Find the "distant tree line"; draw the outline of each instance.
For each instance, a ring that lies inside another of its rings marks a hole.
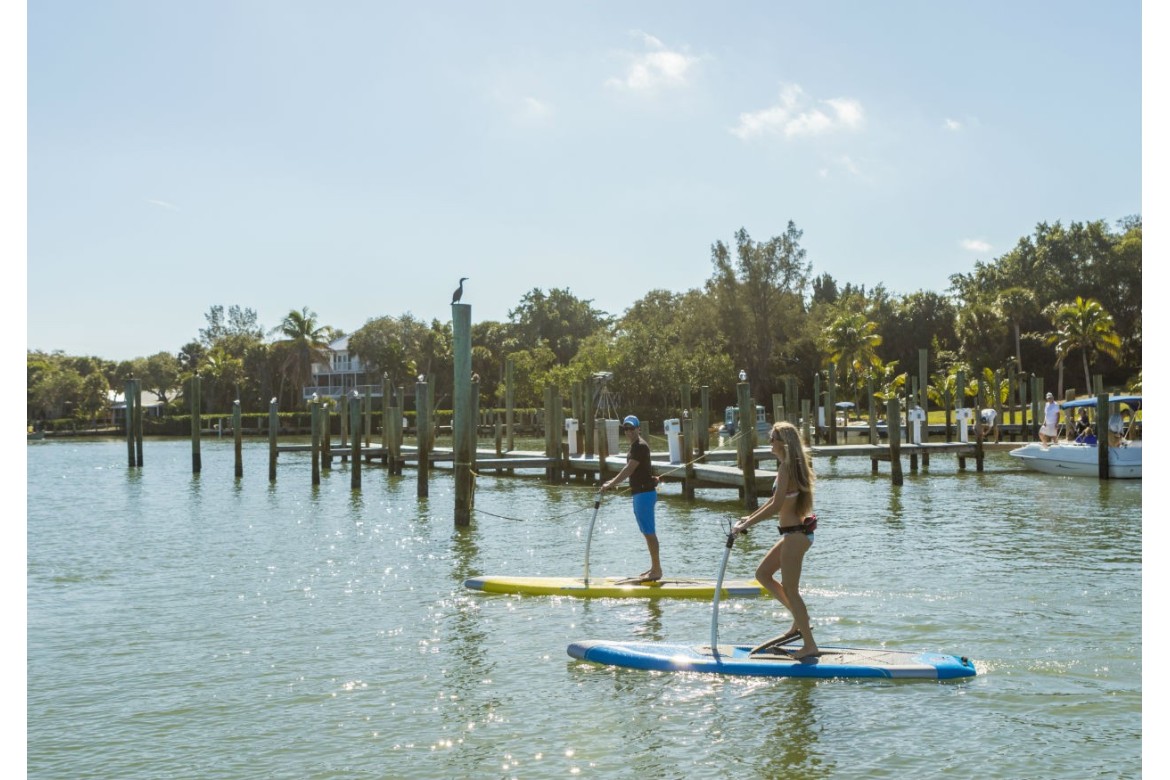
[[[811,394],[814,375],[836,364],[837,398],[861,404],[871,382],[879,399],[905,394],[905,372],[917,373],[919,349],[928,348],[932,373],[928,390],[935,399],[974,394],[975,380],[1023,373],[1042,377],[1046,388],[1086,394],[1093,374],[1101,374],[1107,387],[1141,390],[1141,218],[1119,220],[1114,230],[1104,222],[1040,224],[1007,253],[950,278],[950,290],[893,294],[880,284],[869,290],[814,271],[800,243],[804,234],[790,221],[783,234],[758,242],[741,228],[728,244],[718,240],[711,246],[711,275],[700,290],[650,290],[617,317],[562,289],[528,291],[504,321],[472,323],[472,369],[480,378],[481,407],[502,406],[506,363],[513,361],[515,402],[519,407],[540,407],[545,387],[555,386],[566,399],[573,384],[600,372],[613,373],[606,389],[622,408],[655,419],[678,415],[680,386],[708,386],[714,408],[734,403],[739,371],[747,372],[754,397],[765,402],[793,381],[804,399]],[[206,315],[207,326],[179,350],[121,362],[32,351],[28,353],[28,418],[94,420],[107,413],[110,388],[121,391],[130,376],[184,412],[183,390],[196,370],[202,378],[205,411],[226,412],[238,397],[245,412],[263,411],[275,397],[283,409],[300,408],[313,363],[329,363],[329,344],[347,333],[319,322],[310,308],[292,309],[276,327],[266,331],[251,308],[212,306]],[[451,405],[453,340],[450,321],[423,322],[408,313],[373,317],[348,336],[349,351],[361,358],[372,374],[412,388],[419,373],[434,383],[439,407]],[[960,371],[971,380],[966,388],[954,386]],[[1006,379],[988,391],[1005,395]]]

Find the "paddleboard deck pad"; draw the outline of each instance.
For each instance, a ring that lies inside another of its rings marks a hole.
[[[922,652],[823,646],[819,657],[794,660],[786,653],[778,649],[754,653],[751,645],[719,645],[717,658],[711,651],[710,646],[626,641],[586,640],[569,644],[568,655],[579,660],[634,669],[662,671],[685,671],[740,676],[828,678],[915,678],[941,680],[975,676],[976,672],[973,662],[964,657]]]
[[[588,598],[682,598],[713,599],[715,592],[715,580],[708,578],[680,579],[664,579],[656,581],[640,581],[636,578],[591,577],[587,586],[582,577],[477,576],[465,579],[464,587],[485,592],[534,595],[555,595]],[[724,581],[720,596],[724,598],[752,598],[767,595],[767,591],[755,580]]]

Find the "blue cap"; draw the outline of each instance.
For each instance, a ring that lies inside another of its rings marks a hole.
[[[636,428],[640,427],[639,419],[636,416],[630,415],[625,417],[623,421],[623,425],[631,425]]]

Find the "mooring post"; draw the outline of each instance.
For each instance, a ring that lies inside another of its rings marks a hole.
[[[134,416],[136,464],[139,467],[143,466],[143,410],[141,400],[141,379],[134,379],[135,389],[134,395],[135,403],[135,414]]]
[[[608,431],[606,430],[604,418],[596,418],[596,430],[598,431],[597,442],[597,448],[599,465],[598,472],[599,482],[604,482],[606,473],[606,463],[608,456]]]
[[[698,456],[700,461],[705,463],[710,444],[710,400],[709,386],[700,386],[700,403],[697,432]]]
[[[320,416],[318,399],[315,394],[310,403],[311,469],[311,485],[319,486],[321,478],[320,457]]]
[[[243,474],[242,449],[242,415],[240,401],[237,397],[233,403],[233,430],[235,473],[236,478],[241,478]]]
[[[455,489],[454,522],[457,527],[470,525],[472,502],[472,448],[476,423],[474,407],[472,401],[471,318],[471,306],[464,303],[451,303],[453,338],[454,387],[452,425]]]
[[[331,397],[327,396],[319,399],[318,403],[319,407],[317,424],[319,431],[320,461],[322,470],[331,470],[332,462],[331,431],[331,412],[334,402]]]
[[[276,482],[276,469],[278,450],[277,446],[279,421],[278,410],[278,401],[276,397],[272,397],[270,401],[268,422],[269,428],[269,467],[268,472],[270,482]]]
[[[1096,428],[1098,440],[1098,475],[1100,480],[1109,480],[1108,460],[1109,456],[1109,439],[1110,435],[1109,422],[1110,416],[1108,394],[1099,392],[1096,397],[1097,408],[1096,421]],[[1131,419],[1137,415],[1132,415]]]
[[[984,452],[983,445],[985,436],[983,428],[982,401],[985,398],[984,381],[981,375],[976,381],[977,386],[976,401],[976,405],[974,409],[974,418],[976,421],[976,442],[975,446],[976,472],[983,472],[983,460]]]
[[[752,444],[755,433],[755,406],[750,397],[750,385],[746,382],[740,382],[736,385],[738,402],[738,418],[737,433],[740,437],[738,451],[743,478],[743,499],[745,508],[754,509],[758,507],[755,480],[754,455]]]
[[[200,411],[201,401],[201,380],[197,371],[191,378],[191,401],[192,449],[192,463],[193,473],[201,473],[201,454],[200,450],[201,436],[201,415]]]
[[[128,460],[128,466],[133,469],[136,465],[134,439],[134,419],[133,414],[134,404],[133,400],[134,388],[134,378],[126,379],[124,384],[125,416],[127,452]]]
[[[820,371],[814,373],[813,384],[814,443],[821,444],[821,432],[823,425],[822,419],[824,414],[821,390]]]
[[[416,411],[417,452],[417,469],[418,475],[417,496],[421,498],[429,495],[430,421],[428,389],[427,381],[417,382],[415,399]]]
[[[351,428],[353,432],[351,450],[351,490],[361,490],[361,478],[362,460],[361,456],[362,438],[360,429],[362,417],[362,401],[358,391],[354,389],[350,405],[350,418]]]
[[[695,496],[695,477],[693,448],[695,420],[689,417],[683,417],[682,424],[684,463],[684,475],[683,494],[685,499],[693,501]]]
[[[828,432],[828,443],[834,446],[838,444],[837,436],[835,392],[836,388],[836,362],[831,362],[828,368],[828,379],[826,409],[826,413],[829,417]]]
[[[904,481],[900,459],[900,404],[897,397],[891,397],[887,402],[887,423],[891,469],[891,480],[893,485],[902,485]]]
[[[514,395],[515,391],[514,374],[514,358],[507,358],[505,370],[505,423],[507,447],[507,451],[511,452],[515,448],[514,437]]]

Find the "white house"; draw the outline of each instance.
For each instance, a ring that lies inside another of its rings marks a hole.
[[[368,387],[374,397],[381,397],[382,389],[380,373],[368,371],[359,357],[350,353],[348,346],[348,337],[343,337],[330,343],[328,348],[329,364],[316,363],[312,364],[312,384],[303,388],[303,398],[307,400],[315,394],[319,397],[328,396],[339,399],[343,394],[350,395],[355,391],[364,396]]]

